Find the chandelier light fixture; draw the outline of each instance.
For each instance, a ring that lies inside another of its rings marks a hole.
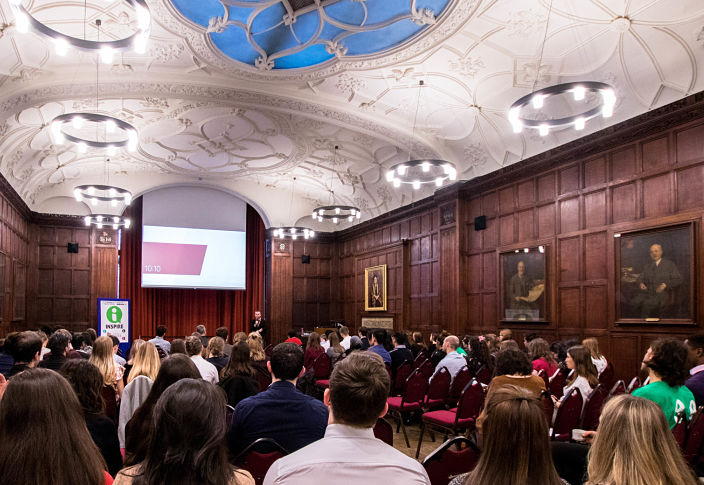
[[[552,6],[552,0],[549,5],[544,36],[531,93],[522,97],[512,104],[509,110],[508,117],[514,133],[521,133],[524,128],[538,130],[540,136],[547,136],[551,130],[566,128],[571,126],[579,132],[585,128],[586,122],[600,115],[604,118],[612,118],[617,99],[613,87],[603,82],[589,81],[564,83],[550,86],[536,90],[541,68]],[[544,111],[547,98],[559,96],[571,96],[575,102],[585,101],[588,92],[598,95],[599,102],[588,109],[571,115],[554,118]],[[537,114],[530,118],[525,115],[525,109],[530,106]]]
[[[121,227],[129,229],[131,225],[131,219],[115,215],[103,214],[94,214],[92,215],[85,216],[84,221],[86,226],[95,225],[98,229],[102,229],[105,226],[111,226],[115,231]]]
[[[124,204],[127,206],[131,205],[132,196],[131,192],[118,187],[107,185],[81,185],[74,188],[74,197],[78,202],[85,201],[95,206],[100,202],[107,202],[114,208],[119,204]]]
[[[273,237],[282,239],[289,238],[295,240],[299,238],[310,239],[315,237],[315,232],[308,228],[300,226],[280,226],[273,229],[272,233]],[[293,201],[296,177],[293,177],[291,192],[291,198],[289,206],[289,219],[291,219],[291,210],[293,205]]]
[[[386,173],[386,178],[387,182],[392,183],[395,188],[400,188],[402,184],[411,185],[415,191],[427,184],[433,184],[437,187],[441,187],[446,180],[455,181],[457,177],[457,171],[455,165],[448,161],[435,159],[410,159],[411,155],[409,151],[409,161],[396,164],[389,168]],[[424,80],[419,80],[417,103],[413,126],[413,137],[415,137],[415,133],[420,102],[421,90],[424,85]]]
[[[334,204],[334,193],[332,186],[334,174],[331,168],[330,185],[329,191],[330,193],[330,204],[326,206],[320,206],[313,210],[312,214],[312,218],[318,222],[331,221],[335,224],[346,221],[351,222],[361,219],[361,211],[358,207],[348,205]],[[336,165],[337,156],[339,145],[334,145],[334,165]]]
[[[50,39],[54,45],[55,52],[61,56],[65,56],[71,48],[88,52],[99,53],[101,62],[112,64],[114,53],[132,50],[139,54],[145,54],[151,28],[151,15],[145,0],[124,0],[134,8],[136,19],[136,32],[129,36],[121,39],[104,41],[81,38],[68,35],[55,30],[35,18],[23,5],[21,0],[9,0],[10,6],[15,18],[16,29],[21,33],[25,33],[31,30]],[[98,19],[95,24],[100,28],[102,22]]]
[[[137,149],[138,141],[138,133],[135,127],[129,123],[114,117],[97,113],[79,112],[61,114],[51,121],[51,133],[53,141],[58,145],[62,145],[67,141],[75,144],[79,153],[86,153],[88,148],[105,149],[107,156],[114,156],[118,148],[126,147],[131,153]],[[104,140],[90,139],[84,138],[77,134],[68,133],[65,129],[66,125],[70,125],[75,131],[82,130],[87,121],[104,127],[95,131],[104,132]],[[124,136],[116,137],[121,132]]]

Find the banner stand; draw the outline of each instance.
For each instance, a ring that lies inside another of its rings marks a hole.
[[[108,299],[100,298],[97,300],[98,306],[98,336],[106,336],[111,335],[117,337],[120,343],[119,347],[122,352],[125,359],[127,360],[129,347],[131,342],[131,307],[129,299]]]

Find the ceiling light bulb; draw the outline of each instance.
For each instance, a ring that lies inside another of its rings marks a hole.
[[[125,219],[124,222],[124,227],[128,230],[131,225],[131,220],[129,219]]]
[[[311,238],[315,237],[315,233],[312,229],[309,233]]]
[[[124,201],[125,205],[129,206],[131,203],[132,198],[131,194],[128,193],[124,195]]]
[[[542,95],[534,95],[531,100],[533,108],[538,109],[539,109],[543,108],[544,104],[544,96]]]
[[[76,200],[76,201],[81,202],[82,200],[82,195],[79,189],[75,189],[74,192],[74,196]]]
[[[98,223],[97,226],[98,229],[102,229],[103,228],[103,224],[102,223]]]
[[[86,143],[82,142],[80,142],[77,144],[78,152],[81,153],[86,153],[87,151],[87,147]]]
[[[109,119],[105,122],[106,132],[109,133],[114,133],[114,132],[116,128],[116,124],[114,120],[110,119]]]
[[[108,192],[109,196],[111,197],[115,197],[116,195],[116,190],[114,188],[110,188]]]
[[[118,223],[119,221],[119,217],[113,217],[113,221],[114,223]]]
[[[513,132],[516,133],[521,133],[522,131],[523,125],[521,121],[517,121],[510,123],[512,124]]]
[[[117,224],[113,224],[113,226],[112,226],[114,230],[117,230],[118,229],[118,225]]]
[[[91,217],[89,216],[85,216],[84,221],[84,222],[86,226],[90,226],[91,222]]]
[[[420,165],[422,166],[422,171],[425,172],[429,172],[430,168],[430,164],[428,162],[424,162]]]
[[[386,172],[386,178],[387,182],[393,182],[395,173],[393,170],[391,170]]]
[[[580,117],[576,119],[574,124],[576,130],[583,130],[585,127],[585,119],[582,117]]]
[[[414,180],[412,184],[413,188],[413,189],[417,190],[420,189],[420,185],[421,185],[419,180]]]
[[[74,116],[71,121],[73,128],[78,130],[82,128],[83,124],[83,118],[79,116]]]
[[[457,176],[457,172],[456,169],[452,168],[450,171],[449,176],[449,178],[451,181],[455,181]]]
[[[398,174],[402,176],[406,173],[407,167],[406,165],[400,165],[397,169]]]
[[[393,185],[395,188],[399,188],[401,184],[401,183],[400,179],[396,178],[395,177],[393,181]]]
[[[128,145],[127,147],[129,152],[133,152],[137,149],[138,141],[138,137],[135,131],[130,131],[128,135]]]
[[[87,189],[87,193],[90,195],[94,195],[96,188],[92,186],[89,186]]]
[[[514,107],[509,110],[508,118],[510,122],[514,122],[519,121],[520,111],[520,107]]]
[[[56,38],[58,39],[54,39],[54,45],[56,54],[63,57],[67,54],[69,47],[69,45],[67,41],[63,38]]]
[[[357,219],[360,219],[361,217],[361,212],[359,211],[357,211],[356,216]]]
[[[338,219],[337,217],[333,217],[332,219],[333,223],[337,224],[338,223]]]
[[[116,207],[117,205],[117,201],[116,199],[112,199],[110,202],[111,207]]]
[[[291,234],[295,234],[296,230],[295,228],[290,228],[290,230],[289,230]]]
[[[582,86],[577,86],[573,91],[575,101],[580,101],[584,99],[585,97],[586,89]]]
[[[614,112],[613,106],[612,106],[605,104],[604,105],[602,109],[602,116],[605,118],[609,118],[613,116],[613,112]]]
[[[99,201],[95,198],[92,198],[91,201],[91,205],[96,206],[98,202]]]
[[[339,207],[336,207],[335,209],[335,213],[338,214],[340,214],[340,210],[341,211]]]
[[[306,231],[304,234],[304,238],[307,239],[309,239],[309,233]]]
[[[317,211],[314,210],[312,213],[312,217],[314,220],[317,216]]]
[[[140,30],[147,31],[150,27],[150,14],[148,10],[138,5],[135,8],[138,27]]]
[[[542,136],[547,136],[549,133],[549,128],[547,124],[541,124],[539,127],[539,135]]]
[[[15,18],[15,24],[17,31],[23,34],[28,32],[30,24],[28,16],[23,12],[17,12]]]
[[[322,222],[323,220],[323,218],[319,216],[318,219],[319,222]]]
[[[113,59],[114,52],[112,48],[108,46],[103,46],[100,50],[100,56],[101,60],[104,64],[108,64],[112,63]]]
[[[354,216],[350,215],[348,218],[348,222],[352,222],[354,220]]]
[[[145,54],[147,49],[147,45],[149,37],[147,33],[143,33],[135,36],[133,47],[134,51],[138,54]]]
[[[435,179],[435,183],[436,187],[441,187],[443,184],[443,179],[442,177],[438,177]]]
[[[355,209],[351,209],[350,212],[352,216],[356,215],[356,211]]]
[[[96,221],[98,222],[102,222],[103,220],[103,216],[99,215],[96,217]]]
[[[295,234],[294,234],[290,237],[294,240],[296,240],[298,236]]]
[[[10,5],[19,6],[22,4],[22,0],[9,0]]]
[[[528,253],[529,252],[529,248],[524,248],[524,253]]]

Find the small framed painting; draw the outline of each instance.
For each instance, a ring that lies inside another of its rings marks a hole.
[[[365,269],[365,311],[387,311],[387,264],[366,268]]]

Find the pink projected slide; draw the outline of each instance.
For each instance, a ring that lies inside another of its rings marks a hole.
[[[172,275],[201,275],[204,260],[208,246],[200,244],[187,244],[152,242],[143,242],[142,249],[142,257],[143,273],[169,274]]]

